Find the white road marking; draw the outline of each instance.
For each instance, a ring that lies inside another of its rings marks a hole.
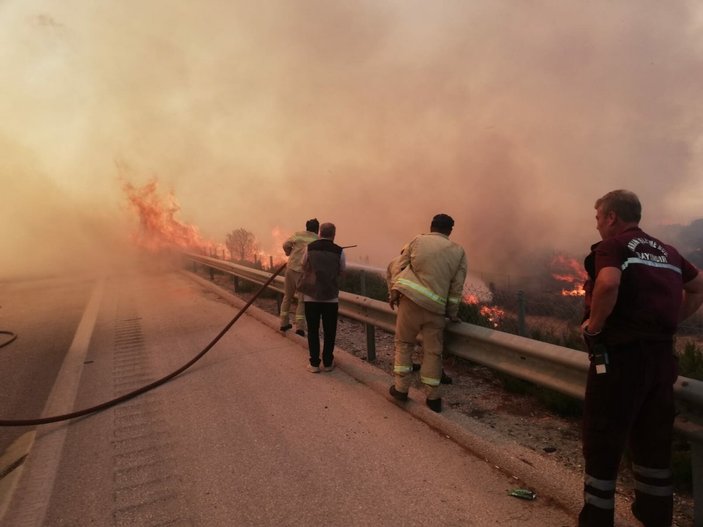
[[[41,426],[37,429],[35,444],[24,464],[22,478],[9,511],[9,519],[14,526],[29,527],[41,527],[44,523],[53,490],[56,475],[61,458],[69,423],[65,421]],[[101,278],[94,286],[90,298],[64,360],[41,416],[46,417],[68,413],[74,410],[75,401],[84,364],[103,295],[105,279]]]

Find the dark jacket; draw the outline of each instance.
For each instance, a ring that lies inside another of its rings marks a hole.
[[[339,275],[341,271],[341,260],[342,248],[330,240],[324,238],[311,242],[307,247],[307,253],[303,266],[303,271],[297,285],[299,291],[308,296],[320,301],[327,301],[336,299],[339,294]]]

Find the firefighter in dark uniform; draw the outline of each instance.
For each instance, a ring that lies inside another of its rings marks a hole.
[[[594,245],[584,263],[588,274],[583,332],[591,360],[585,396],[583,428],[583,452],[585,460],[584,504],[579,517],[579,526],[612,527],[614,519],[614,498],[618,468],[624,449],[630,448],[635,480],[635,499],[631,508],[635,517],[647,527],[669,526],[672,522],[673,496],[671,469],[671,449],[674,414],[673,386],[678,374],[677,360],[674,354],[674,336],[678,323],[694,313],[703,304],[703,274],[672,247],[643,232],[639,227],[641,205],[635,193],[616,189],[596,201],[596,222],[602,241]]]

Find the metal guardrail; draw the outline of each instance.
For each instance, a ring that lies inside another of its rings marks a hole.
[[[586,354],[579,351],[466,323],[449,324],[445,333],[445,351],[449,353],[506,374],[578,399],[583,399],[589,362]],[[696,526],[703,525],[703,382],[679,376],[674,387],[675,394],[681,413],[676,419],[675,430],[691,441]],[[373,348],[373,327],[394,333],[396,313],[384,302],[345,292],[340,292],[339,314],[365,323],[370,330],[369,346]],[[257,284],[263,284],[271,273],[225,261],[194,254],[184,256],[191,261]],[[283,278],[278,276],[269,287],[279,293],[283,293]],[[383,274],[383,270],[360,266],[359,270],[370,273]],[[375,357],[375,351],[369,348],[369,361]]]

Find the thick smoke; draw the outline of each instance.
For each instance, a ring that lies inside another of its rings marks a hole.
[[[585,2],[578,0],[521,2],[404,0],[344,2],[314,1],[261,3],[229,0],[125,2],[10,0],[0,5],[0,116],[0,178],[5,202],[0,230],[4,244],[0,275],[17,270],[28,252],[56,261],[104,252],[124,238],[126,206],[116,166],[129,165],[137,186],[155,177],[180,201],[183,221],[196,225],[205,237],[222,243],[227,232],[243,226],[255,233],[263,249],[274,250],[273,229],[286,233],[302,228],[309,216],[337,223],[338,242],[359,244],[349,258],[383,266],[411,236],[428,229],[432,214],[448,212],[457,220],[453,238],[466,247],[472,269],[525,274],[539,255],[557,250],[581,255],[595,239],[594,199],[617,187],[637,191],[645,205],[643,227],[692,221],[703,211],[702,145],[701,141],[703,60],[700,6],[695,1]]]

